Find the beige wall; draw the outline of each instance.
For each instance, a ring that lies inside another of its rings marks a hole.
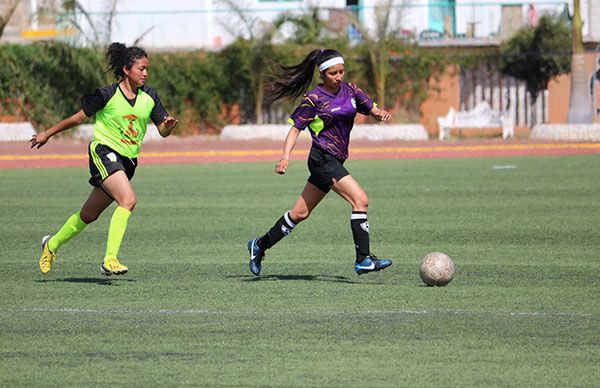
[[[548,87],[549,93],[549,123],[563,123],[567,122],[570,96],[570,88],[571,84],[569,74],[565,75],[562,75],[551,81]],[[595,68],[596,57],[594,52],[587,51],[586,56],[587,73],[591,76],[591,75]],[[600,91],[596,84],[596,92]]]
[[[422,104],[421,109],[421,123],[423,124],[430,136],[436,136],[438,132],[437,117],[446,115],[450,107],[458,110],[460,102],[460,95],[459,74],[456,67],[450,67],[438,82],[431,82],[432,88],[438,88],[439,92],[433,93],[431,97]],[[551,81],[548,88],[549,94],[549,112],[548,123],[567,123],[568,109],[570,93],[570,75],[566,75],[562,75]],[[586,56],[587,71],[590,76],[595,68],[596,54],[592,51],[587,51]],[[528,128],[517,128],[517,134],[527,134]],[[600,85],[596,85],[596,92],[600,94]]]
[[[421,105],[421,122],[431,137],[437,136],[438,130],[437,117],[444,116],[447,114],[450,107],[458,110],[460,102],[460,92],[458,68],[452,65],[439,80],[430,82],[433,91],[437,88],[437,92],[432,93],[432,96]]]

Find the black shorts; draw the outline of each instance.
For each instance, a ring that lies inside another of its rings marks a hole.
[[[350,174],[343,165],[344,161],[339,159],[328,153],[318,148],[313,146],[310,151],[308,159],[308,167],[311,174],[308,179],[308,181],[326,193],[330,191],[334,179],[338,181],[342,178]]]
[[[129,180],[131,180],[135,172],[137,164],[137,158],[128,158],[121,155],[107,146],[92,141],[88,147],[89,165],[91,177],[88,182],[93,186],[99,187],[104,180],[114,173],[121,170],[125,172]]]

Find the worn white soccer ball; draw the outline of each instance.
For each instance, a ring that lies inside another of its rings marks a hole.
[[[426,285],[431,286],[445,286],[452,280],[454,273],[454,265],[452,259],[446,254],[439,252],[433,252],[426,255],[423,259],[420,265],[419,272],[421,278]]]

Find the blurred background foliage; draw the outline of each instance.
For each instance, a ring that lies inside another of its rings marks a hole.
[[[382,27],[371,36],[357,24],[362,39],[349,41],[347,33],[328,30],[319,20],[316,9],[309,9],[302,16],[283,14],[272,24],[261,24],[240,11],[232,21],[248,30],[231,44],[218,51],[200,51],[149,52],[150,65],[148,85],[156,89],[165,107],[183,123],[176,129],[181,134],[217,134],[225,124],[266,123],[284,123],[294,107],[295,101],[277,101],[271,107],[263,104],[264,88],[269,81],[270,69],[274,61],[287,65],[299,63],[311,50],[318,48],[334,48],[342,52],[346,59],[347,80],[355,83],[380,105],[392,110],[394,123],[418,122],[421,115],[420,108],[423,102],[437,93],[436,80],[456,66],[473,67],[484,65],[518,78],[527,79],[532,94],[544,89],[552,77],[570,71],[570,21],[558,18],[542,18],[537,26],[522,30],[497,48],[450,51],[432,47],[421,47],[405,36],[382,14]],[[104,57],[106,44],[84,48],[58,42],[44,42],[25,45],[2,44],[0,50],[0,120],[31,121],[38,130],[45,129],[80,109],[82,96],[102,86],[115,82]],[[292,31],[288,40],[282,40],[280,32],[284,28]],[[315,70],[314,84],[320,83],[320,78]],[[235,1],[230,5],[235,12]]]
[[[151,52],[148,85],[156,89],[163,103],[170,113],[179,117],[183,124],[179,130],[185,134],[217,133],[222,126],[231,123],[283,123],[293,108],[294,101],[278,101],[270,107],[262,105],[261,89],[268,80],[271,60],[288,65],[300,62],[311,49],[322,47],[315,44],[289,44],[258,47],[256,42],[241,38],[219,52],[202,51],[182,52]],[[38,130],[45,129],[80,109],[82,96],[115,81],[108,69],[103,50],[73,47],[59,41],[26,45],[0,45],[0,113],[4,116],[12,116],[32,122]],[[418,52],[415,47],[403,44],[401,54],[392,53],[391,70],[387,77],[386,94],[388,101],[403,101],[403,116],[408,122],[418,119],[420,101],[424,100],[431,91],[424,85],[443,70],[448,59],[433,53]],[[346,41],[338,45],[330,44],[344,53],[347,64],[347,80],[356,83],[375,99],[376,87],[366,48],[359,45],[350,47]],[[259,52],[269,51],[269,56],[259,58]],[[314,78],[315,85],[321,81],[317,73]]]

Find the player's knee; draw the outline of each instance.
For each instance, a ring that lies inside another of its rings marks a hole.
[[[130,211],[133,211],[137,203],[137,199],[134,193],[130,195],[124,196],[123,198],[118,201],[118,206],[126,209]]]
[[[369,199],[367,195],[363,194],[354,200],[352,206],[353,204],[353,210],[356,211],[367,211],[368,209],[369,203]]]
[[[305,220],[310,216],[310,212],[306,209],[296,210],[297,209],[290,211],[290,216],[295,223],[299,223]]]

